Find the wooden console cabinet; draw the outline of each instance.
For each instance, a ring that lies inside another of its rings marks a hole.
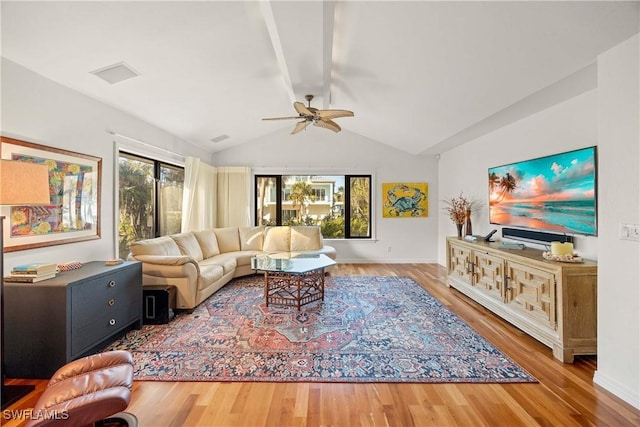
[[[5,367],[7,376],[13,378],[50,378],[55,371],[68,362],[98,351],[118,335],[132,328],[142,327],[142,271],[140,262],[128,262],[115,266],[106,266],[104,260],[84,264],[80,269],[59,273],[55,278],[35,283],[5,283],[4,293],[5,347]]]
[[[544,260],[542,251],[530,248],[521,250],[501,249],[499,243],[471,242],[455,237],[447,237],[447,258],[448,284],[551,348],[555,358],[567,363],[572,363],[575,355],[589,355],[597,353],[597,262],[587,260],[583,263],[564,263]]]

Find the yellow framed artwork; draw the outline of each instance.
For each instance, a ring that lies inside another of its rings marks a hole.
[[[383,217],[388,218],[407,217],[405,218],[418,217],[428,217],[428,183],[382,183],[383,203]]]

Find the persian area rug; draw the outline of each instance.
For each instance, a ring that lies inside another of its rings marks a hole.
[[[484,339],[419,285],[407,277],[326,277],[325,300],[306,305],[301,309],[265,305],[263,276],[251,276],[233,280],[195,309],[193,313],[179,313],[168,325],[146,325],[140,330],[132,331],[104,350],[124,349],[132,352],[135,360],[134,379],[165,381],[260,381],[283,382],[405,382],[428,383],[463,382],[481,383],[536,382],[534,378]]]

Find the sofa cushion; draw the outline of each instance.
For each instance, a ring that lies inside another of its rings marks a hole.
[[[275,226],[265,228],[265,234],[263,247],[263,251],[268,252],[290,252],[290,232],[291,228],[288,226]]]
[[[204,259],[212,257],[216,255],[220,254],[220,251],[215,233],[212,229],[207,229],[209,230],[195,231],[193,233],[197,240],[200,246]]]
[[[213,230],[216,236],[220,253],[225,253],[232,252],[240,250],[240,241],[239,236],[238,227],[229,227],[225,228],[217,228]]]
[[[201,261],[203,258],[203,253],[200,246],[198,241],[194,235],[194,234],[190,232],[176,234],[170,236],[177,244],[182,254],[189,256],[197,261]]]
[[[263,226],[257,226],[255,227],[240,227],[239,230],[240,245],[240,249],[244,251],[249,250],[262,250],[263,246],[264,228]]]
[[[198,279],[198,290],[204,289],[208,287],[213,283],[219,280],[223,277],[225,273],[223,267],[217,264],[211,264],[209,265],[200,265],[200,273]]]
[[[313,251],[321,249],[323,245],[322,235],[318,226],[295,226],[291,228],[291,237],[290,250],[291,252],[302,251]]]
[[[203,260],[200,264],[201,268],[207,267],[211,265],[217,265],[223,268],[224,274],[233,273],[233,272],[237,266],[236,253],[223,253],[207,259]]]
[[[130,243],[130,249],[133,256],[144,255],[178,256],[182,255],[179,248],[174,240],[168,236],[163,236],[161,237]]]

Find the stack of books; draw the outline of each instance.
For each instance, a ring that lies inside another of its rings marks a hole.
[[[52,278],[56,276],[57,270],[57,265],[53,263],[32,263],[30,264],[20,265],[13,268],[10,276],[4,278],[4,282],[14,282],[33,283]]]

